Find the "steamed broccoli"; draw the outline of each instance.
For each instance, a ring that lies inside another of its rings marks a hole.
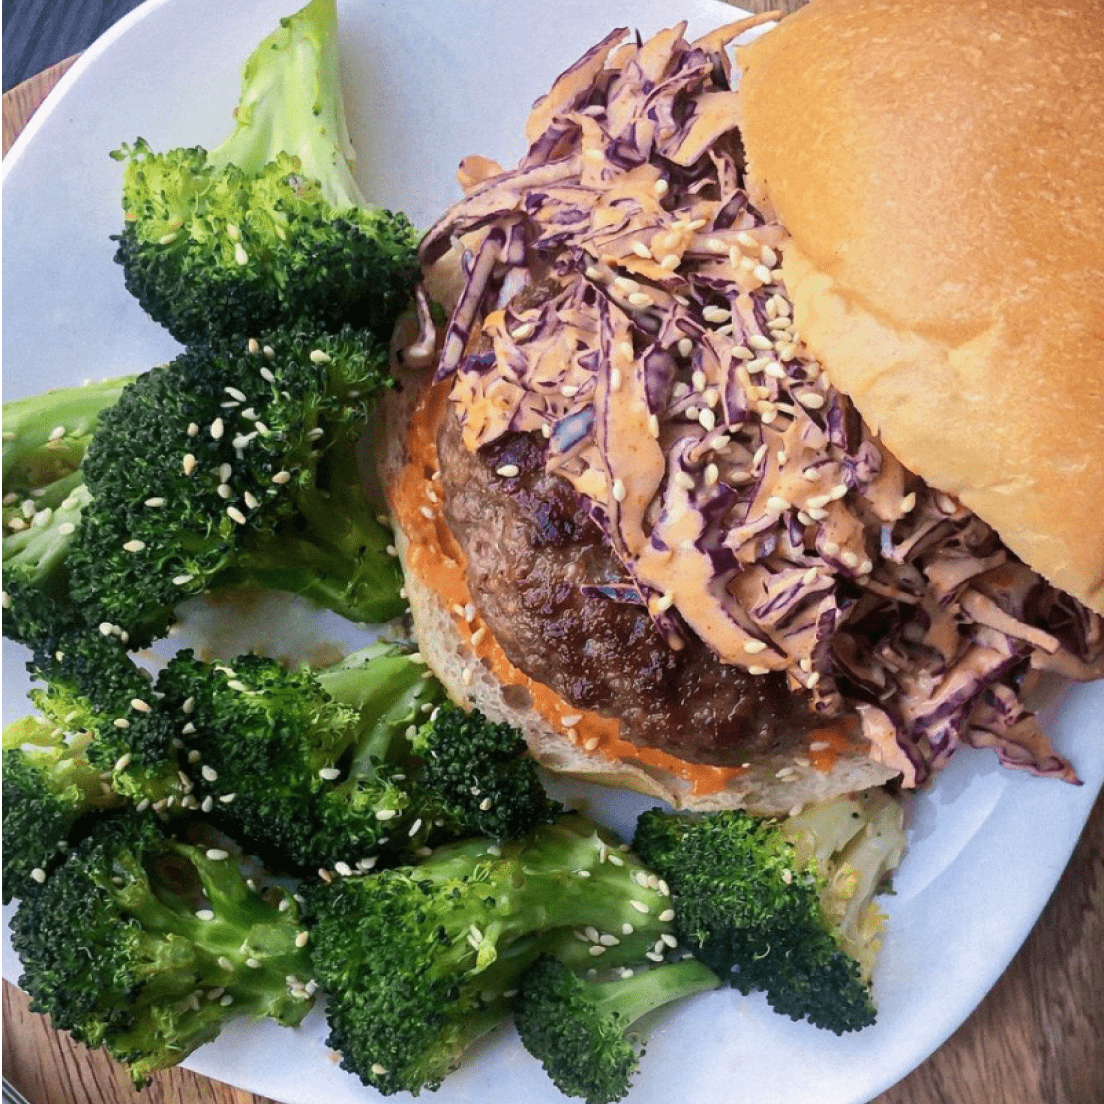
[[[32,1009],[49,1015],[54,1025],[91,1047],[103,1046],[141,1085],[152,1072],[177,1064],[200,1045],[214,1038],[226,1022],[237,1017],[269,1017],[284,1025],[298,1025],[311,1007],[313,989],[305,935],[295,898],[281,889],[263,893],[254,888],[236,858],[225,850],[172,839],[152,814],[127,813],[103,816],[36,890],[22,900],[11,922],[12,943],[24,966],[20,985],[32,997]]]
[[[80,741],[90,765],[105,776],[112,790],[124,801],[161,808],[186,798],[189,788],[180,777],[177,750],[178,727],[171,716],[161,709],[148,672],[138,665],[117,636],[92,627],[55,625],[52,632],[38,637],[28,669],[36,683],[29,696],[48,722],[69,736]]]
[[[444,703],[444,691],[416,656],[396,645],[375,644],[324,671],[287,670],[274,660],[246,655],[228,664],[206,663],[187,651],[173,658],[158,678],[159,710],[178,717],[197,799],[228,832],[258,848],[274,863],[299,871],[410,860],[421,847],[465,835],[516,835],[554,818],[561,808],[545,795],[519,732]]]
[[[369,329],[384,341],[410,299],[418,274],[416,233],[404,215],[368,205],[349,170],[352,159],[341,89],[335,0],[313,0],[261,42],[245,64],[234,130],[217,149],[181,148],[158,154],[142,139],[112,155],[127,162],[123,190],[125,227],[115,240],[127,287],[147,312],[185,346],[214,337],[249,336],[275,327],[337,330],[346,324]]]
[[[88,624],[113,626],[133,648],[165,633],[179,601],[204,592],[229,587],[264,587],[298,593],[355,621],[384,621],[402,612],[399,568],[389,549],[390,531],[377,517],[363,486],[357,446],[378,391],[391,384],[385,347],[369,334],[345,332],[317,337],[281,333],[256,341],[193,348],[139,377],[102,416],[81,467],[89,498],[66,557],[70,599]]]
[[[116,401],[133,376],[75,387],[58,389],[3,404],[3,559],[5,594],[15,594],[32,606],[40,595],[65,603],[67,596],[66,554],[88,495],[79,468],[101,414]],[[21,608],[4,617],[4,634],[25,641],[25,634],[36,630],[24,624],[23,615],[36,619],[34,608]]]
[[[720,980],[707,966],[692,957],[636,972],[628,968],[622,976],[599,982],[585,980],[556,957],[545,953],[524,973],[514,1009],[516,1026],[525,1048],[540,1061],[555,1084],[565,1095],[585,1098],[588,1104],[610,1104],[626,1096],[644,1045],[629,1029],[645,1015],[675,1001],[720,987]]]
[[[617,966],[640,962],[656,943],[665,948],[674,928],[670,902],[655,878],[607,832],[581,817],[570,814],[520,840],[496,844],[482,838],[444,845],[419,864],[319,883],[307,890],[314,974],[325,993],[330,1046],[342,1054],[342,1066],[385,1094],[437,1088],[474,1041],[508,1019],[520,978],[543,952],[573,954],[574,964]]]
[[[68,739],[63,730],[42,717],[30,715],[8,725],[3,731],[3,903],[31,891],[65,853],[74,826],[88,814],[120,804],[122,799],[107,786],[104,773],[90,763],[86,752],[92,736],[85,732]]]
[[[900,806],[884,793],[875,790],[858,797],[842,798],[783,821],[756,817],[739,810],[693,816],[653,810],[639,817],[633,849],[671,885],[680,942],[728,983],[743,992],[762,990],[774,1010],[841,1034],[873,1023],[875,1012],[869,980],[881,924],[871,898],[900,857],[903,844]]]

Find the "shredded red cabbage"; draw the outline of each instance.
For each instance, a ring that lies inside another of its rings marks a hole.
[[[695,632],[725,660],[756,673],[780,669],[825,718],[857,714],[875,757],[901,772],[906,785],[918,784],[962,743],[994,748],[1004,764],[1076,781],[1073,767],[1056,753],[1022,699],[1041,669],[1084,680],[1104,675],[1104,623],[1018,562],[987,525],[897,463],[803,350],[779,267],[787,236],[747,202],[727,47],[732,31],[689,43],[681,25],[640,43],[617,29],[563,74],[534,108],[527,129],[529,153],[509,172],[479,157],[461,169],[469,193],[435,224],[421,246],[427,266],[453,247],[462,251],[465,284],[445,333],[438,377],[450,377],[466,443],[473,450],[512,430],[542,435],[548,467],[584,495],[631,582],[608,597],[644,604],[672,648]],[[488,346],[471,352],[471,335],[481,332]]]

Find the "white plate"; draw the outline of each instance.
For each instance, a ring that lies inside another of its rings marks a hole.
[[[990,754],[961,751],[931,791],[917,798],[912,813],[911,848],[888,903],[891,924],[874,986],[881,1014],[877,1026],[843,1039],[771,1014],[761,999],[728,992],[699,997],[662,1019],[655,1030],[629,1104],[754,1100],[758,1104],[861,1104],[900,1079],[950,1035],[997,979],[1035,922],[1069,857],[1104,777],[1104,683],[1075,689],[1046,711],[1059,749],[1074,760],[1086,784],[1078,788],[1002,770]],[[5,159],[3,201],[5,399],[64,383],[144,369],[174,354],[175,344],[127,297],[108,236],[119,227],[119,168],[107,152],[141,134],[157,148],[220,141],[238,92],[240,63],[295,0],[153,0],[122,21],[73,67]],[[528,108],[553,77],[614,25],[627,24],[649,34],[685,15],[696,33],[731,19],[733,10],[707,0],[465,0],[346,0],[341,5],[343,60],[353,138],[361,153],[358,175],[370,199],[404,209],[423,227],[458,195],[453,172],[461,156],[476,151],[510,163],[522,152],[522,126]],[[236,1025],[185,1063],[197,1071],[289,1104],[353,1104],[378,1097],[340,1069],[324,1046],[325,1028],[317,1009],[299,1031],[264,1025]],[[562,1099],[508,1029],[491,1040],[433,1098],[441,1104],[545,1104]],[[4,722],[26,712],[23,653],[4,641]],[[589,809],[625,832],[639,804],[622,796],[598,793]],[[4,976],[17,979],[19,966],[5,947]]]

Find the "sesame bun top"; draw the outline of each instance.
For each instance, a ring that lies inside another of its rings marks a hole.
[[[1096,611],[1104,611],[1104,144],[1104,3],[1078,0],[1055,7],[1026,1],[816,0],[736,55],[741,75],[739,110],[753,200],[777,215],[792,237],[783,250],[783,270],[800,332],[812,352],[902,463],[979,514],[1028,565]]]

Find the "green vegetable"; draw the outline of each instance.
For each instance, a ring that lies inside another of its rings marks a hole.
[[[584,1098],[588,1104],[611,1104],[627,1095],[644,1047],[630,1028],[648,1014],[668,1004],[720,986],[720,980],[707,966],[693,958],[661,965],[601,982],[585,981],[554,956],[545,953],[523,976],[514,1012],[517,1029],[526,1050],[539,1059],[558,1089],[566,1095]]]
[[[103,1046],[142,1085],[154,1071],[174,1066],[233,1019],[269,1017],[284,1025],[297,1025],[311,1008],[310,966],[297,902],[282,889],[263,893],[253,888],[234,855],[170,837],[152,814],[105,815],[35,891],[22,900],[11,921],[12,944],[24,965],[20,985],[31,997],[33,1010],[48,1014],[56,1027],[91,1047]]]
[[[159,709],[185,730],[194,795],[226,831],[250,844],[278,868],[313,872],[320,868],[372,866],[412,860],[425,846],[470,835],[516,836],[553,819],[562,809],[545,795],[520,733],[444,702],[444,691],[418,659],[397,645],[379,644],[367,647],[330,669],[287,671],[275,660],[246,655],[228,664],[209,664],[186,652],[175,657],[158,678]]]
[[[121,802],[161,805],[185,797],[187,789],[180,777],[177,751],[178,727],[159,707],[148,672],[140,668],[116,636],[82,626],[67,626],[60,621],[38,640],[28,668],[36,683],[29,696],[47,721],[71,739],[78,741],[91,767],[101,773]]]
[[[3,731],[3,903],[31,892],[64,853],[79,821],[90,813],[121,804],[121,799],[107,786],[103,773],[89,762],[86,751],[92,735],[84,732],[69,740],[64,731],[42,717],[31,715],[10,724]]]
[[[680,941],[729,984],[743,992],[762,989],[774,1010],[841,1034],[873,1024],[876,1015],[868,975],[879,940],[878,911],[871,899],[900,856],[903,844],[900,808],[887,794],[872,791],[860,797],[839,799],[784,821],[759,818],[739,810],[697,816],[650,811],[640,817],[632,845],[643,860],[669,882],[674,898]]]
[[[307,896],[315,974],[325,993],[330,1046],[342,1054],[342,1066],[385,1094],[437,1088],[476,1040],[508,1020],[513,996],[524,973],[546,950],[566,959],[573,968],[635,964],[672,930],[670,900],[631,853],[600,827],[571,814],[518,840],[498,843],[479,838],[440,847],[421,863],[311,886]]]
[[[87,495],[79,468],[102,411],[111,406],[134,376],[54,390],[3,404],[3,556],[5,599],[4,635],[22,641],[37,634],[39,615],[35,608],[40,595],[64,603],[67,599],[68,586],[65,559]]]
[[[391,531],[379,520],[363,486],[357,447],[378,393],[391,384],[385,347],[369,334],[345,331],[332,335],[269,334],[265,341],[189,348],[169,364],[141,375],[102,416],[81,467],[89,497],[66,558],[71,600],[87,624],[109,626],[134,648],[166,633],[178,603],[188,597],[228,587],[262,587],[297,593],[354,621],[385,621],[403,611],[398,563],[388,552]]]
[[[217,149],[180,148],[157,154],[141,139],[113,154],[127,163],[123,187],[124,229],[115,239],[127,287],[149,314],[185,345],[213,338],[258,336],[274,328],[339,329],[346,325],[369,329],[384,341],[410,300],[418,274],[416,233],[404,215],[368,205],[349,170],[354,153],[349,142],[341,88],[335,0],[313,0],[261,42],[245,64],[234,130]]]

